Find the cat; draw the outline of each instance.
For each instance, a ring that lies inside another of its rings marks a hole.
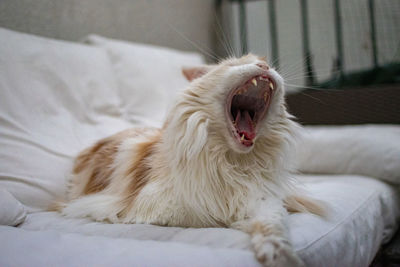
[[[252,247],[258,260],[266,266],[302,266],[302,261],[293,250],[287,236],[285,217],[288,212],[309,212],[322,215],[323,209],[320,204],[297,191],[295,182],[291,176],[291,155],[298,126],[286,110],[284,99],[284,83],[282,77],[268,65],[265,59],[252,54],[237,58],[229,58],[217,64],[183,69],[183,74],[190,82],[188,88],[182,93],[169,113],[161,129],[151,128],[138,128],[126,130],[99,141],[79,154],[74,165],[73,176],[68,193],[69,201],[60,207],[61,213],[68,217],[89,217],[97,221],[107,221],[113,223],[142,223],[169,226],[192,227],[227,227],[240,230],[250,234]]]

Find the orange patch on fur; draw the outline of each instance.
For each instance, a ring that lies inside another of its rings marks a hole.
[[[82,194],[89,194],[96,193],[105,189],[110,183],[109,179],[114,169],[112,165],[114,162],[120,143],[128,137],[138,135],[138,131],[130,129],[118,133],[114,135],[101,140],[91,147],[86,149],[80,153],[75,162],[73,172],[75,175],[85,170],[89,170],[90,173]]]
[[[300,196],[288,196],[284,201],[285,208],[286,208],[288,212],[306,212],[314,214],[323,217],[325,216],[325,210],[324,203],[320,201],[315,200],[311,198]]]
[[[138,144],[137,150],[135,152],[134,158],[132,159],[132,163],[126,174],[127,177],[131,177],[131,180],[127,189],[127,196],[124,201],[126,205],[123,211],[118,216],[124,216],[128,210],[132,207],[134,201],[137,196],[143,188],[148,182],[150,177],[148,175],[151,169],[149,157],[154,153],[154,148],[155,144],[159,141],[161,137],[161,133],[159,133],[149,140],[149,141]]]
[[[95,150],[97,147],[96,153],[93,158],[93,167],[91,175],[86,185],[84,190],[84,194],[90,194],[98,192],[104,189],[110,183],[108,178],[111,174],[113,170],[111,166],[114,160],[114,158],[118,150],[118,144],[112,141],[108,140],[103,140],[95,145]]]
[[[251,227],[250,232],[251,235],[262,234],[263,236],[272,235],[281,235],[282,233],[281,231],[272,225],[267,224],[260,222],[254,222]]]

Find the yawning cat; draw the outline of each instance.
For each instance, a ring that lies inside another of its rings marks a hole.
[[[258,260],[267,266],[288,266],[301,265],[301,261],[296,255],[287,239],[284,219],[288,211],[308,211],[318,214],[322,212],[320,206],[297,192],[296,185],[290,175],[290,156],[294,137],[298,127],[286,110],[284,102],[284,83],[280,75],[266,63],[265,59],[250,54],[239,58],[231,58],[214,65],[183,69],[183,73],[191,83],[174,105],[161,129],[150,128],[130,129],[101,140],[81,153],[76,160],[69,195],[69,202],[61,206],[61,213],[69,217],[90,217],[95,220],[117,223],[143,223],[170,226],[195,227],[229,227],[250,233],[253,247]]]

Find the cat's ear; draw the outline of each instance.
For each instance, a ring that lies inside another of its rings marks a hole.
[[[209,71],[210,71],[213,66],[211,65],[201,65],[203,66],[191,67],[183,67],[182,70],[183,75],[185,76],[188,81],[191,81],[202,76],[208,72]]]

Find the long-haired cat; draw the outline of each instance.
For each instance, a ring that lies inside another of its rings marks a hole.
[[[250,54],[239,58],[231,58],[214,65],[186,69],[182,72],[191,82],[169,113],[162,129],[144,128],[127,130],[101,140],[81,153],[76,160],[69,196],[69,202],[61,206],[61,212],[68,217],[90,217],[95,220],[117,223],[143,223],[170,226],[195,227],[228,227],[242,230],[250,234],[253,247],[258,260],[267,266],[294,266],[302,263],[288,242],[284,221],[287,211],[322,212],[321,207],[305,197],[296,197],[296,186],[290,175],[290,156],[295,132],[298,127],[286,110],[284,102],[284,85],[281,76],[266,63],[265,59]]]

